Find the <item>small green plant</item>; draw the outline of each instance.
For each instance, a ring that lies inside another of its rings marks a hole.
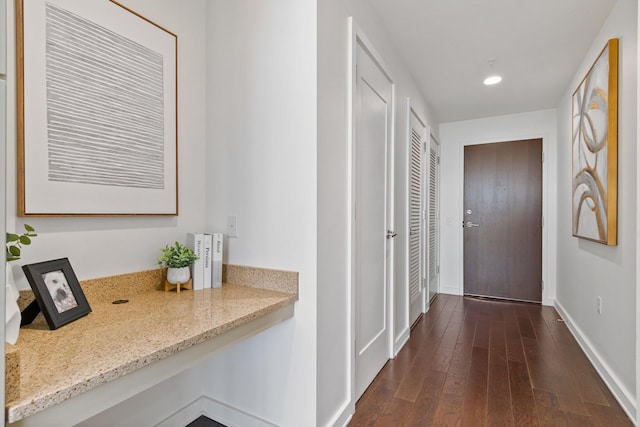
[[[6,261],[8,262],[18,260],[20,259],[22,247],[30,245],[33,237],[37,237],[37,235],[34,228],[28,224],[24,224],[25,231],[26,232],[20,235],[13,233],[6,233]]]
[[[163,254],[158,259],[158,265],[173,268],[180,268],[189,266],[195,262],[199,257],[195,255],[192,250],[176,241],[174,245],[170,246],[168,245],[161,249]]]

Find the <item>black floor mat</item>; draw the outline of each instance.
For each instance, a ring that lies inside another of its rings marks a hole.
[[[219,423],[204,416],[201,416],[186,426],[187,427],[227,427],[222,424]]]

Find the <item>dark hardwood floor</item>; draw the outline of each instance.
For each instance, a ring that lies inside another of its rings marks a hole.
[[[561,426],[633,426],[630,421],[598,375],[554,308],[531,304],[503,302],[439,295],[429,310],[414,327],[409,341],[395,359],[389,361],[356,404],[356,411],[349,426]]]

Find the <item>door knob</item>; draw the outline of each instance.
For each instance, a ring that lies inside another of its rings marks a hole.
[[[480,224],[477,224],[470,221],[468,221],[465,223],[465,227],[469,228],[474,227],[480,227]]]
[[[386,238],[389,239],[390,239],[396,236],[398,234],[396,233],[392,230],[387,230],[387,233]]]

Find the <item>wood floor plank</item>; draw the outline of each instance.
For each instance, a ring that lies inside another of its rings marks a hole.
[[[553,373],[545,362],[545,359],[540,355],[540,351],[538,345],[537,340],[530,338],[522,338],[523,346],[526,359],[526,364],[528,368],[531,382],[533,388],[546,391],[553,392],[555,391]]]
[[[576,379],[578,380],[580,389],[580,394],[584,402],[588,402],[597,405],[610,406],[608,401],[603,393],[601,388],[597,382],[597,373],[594,371],[588,371],[576,370]]]
[[[376,421],[384,412],[388,403],[392,398],[398,386],[397,382],[381,377],[377,377],[365,392],[356,405],[356,411],[349,425],[354,427],[375,425]]]
[[[576,367],[581,365],[582,355],[575,352],[577,348],[572,345],[575,341],[570,342],[569,337],[552,333],[542,315],[541,306],[536,309],[530,308],[528,312],[530,321],[533,326],[537,341],[540,357],[550,380],[551,391],[555,393],[560,409],[565,412],[588,417],[589,413],[582,399],[580,385],[576,375]],[[554,330],[559,331],[564,325],[556,326]]]
[[[625,427],[633,425],[586,357],[564,323],[557,320],[559,316],[553,308],[530,304],[503,302],[439,295],[428,313],[415,324],[408,342],[395,359],[388,362],[358,402],[350,426],[472,426],[574,426]]]
[[[415,365],[412,369],[413,374],[404,377],[400,385],[394,394],[394,397],[402,399],[411,402],[415,402],[422,387],[425,380],[425,374],[420,365],[417,369]]]
[[[530,319],[527,315],[519,313],[517,319],[520,330],[520,333],[523,338],[537,339],[532,325]],[[524,310],[519,310],[522,311]]]
[[[413,404],[405,400],[393,397],[386,407],[385,411],[378,418],[375,425],[379,427],[401,427],[405,426],[408,427],[412,425],[406,420]]]
[[[535,399],[526,364],[510,360],[508,361],[509,371],[510,387],[514,420],[514,425],[518,427],[538,426],[539,422],[536,407]]]
[[[477,320],[476,332],[474,337],[473,346],[476,347],[485,349],[489,349],[490,327],[490,318],[485,315],[478,315]]]
[[[488,350],[480,347],[473,347],[470,366],[464,399],[463,414],[463,424],[468,425],[485,426],[487,422],[487,402],[488,398],[487,391],[488,367]]]
[[[466,386],[467,376],[471,360],[471,356],[476,326],[476,321],[465,319],[457,340],[456,345],[443,388],[443,394],[463,397]]]
[[[425,426],[432,425],[436,417],[436,413],[442,392],[442,389],[446,375],[442,372],[432,370],[427,373],[421,390],[416,402],[412,407],[410,412],[405,420],[408,426]]]
[[[447,372],[453,356],[457,341],[458,336],[460,332],[462,323],[455,320],[451,319],[440,342],[437,350],[433,357],[433,362],[430,367],[434,370],[442,372]]]
[[[487,392],[489,397],[487,408],[487,425],[491,426],[500,427],[513,425],[514,421],[513,418],[509,371],[507,360],[505,330],[504,320],[492,320],[490,327],[490,345],[488,369]]]
[[[629,418],[625,416],[621,416],[619,412],[607,405],[599,405],[591,403],[586,403],[593,420],[594,425],[601,427],[632,427],[633,424]]]
[[[401,383],[394,396],[407,401],[415,402],[421,389],[426,376],[436,362],[449,364],[442,359],[446,356],[446,348],[441,351],[441,347],[444,335],[449,328],[450,321],[456,305],[455,301],[451,301],[440,311],[437,318],[433,319],[432,323],[432,327],[425,336],[424,332],[418,337],[409,338],[412,345],[417,338],[422,344],[414,347],[419,348],[418,353],[411,363],[409,371],[400,379]],[[453,332],[457,334],[459,330],[456,328]],[[438,355],[439,351],[445,355]]]
[[[401,382],[404,377],[410,374],[411,365],[419,352],[419,348],[414,348],[406,344],[396,357],[395,359],[389,360],[379,375],[391,380]]]
[[[537,412],[542,426],[564,426],[568,423],[564,413],[559,409],[559,405],[556,394],[541,390],[534,390],[534,394],[536,403]]]
[[[438,402],[438,404],[432,425],[435,426],[463,426],[463,410],[464,398],[460,396],[448,394],[442,394]]]
[[[508,360],[525,363],[525,359],[517,317],[515,304],[511,304],[505,307],[505,331]]]

